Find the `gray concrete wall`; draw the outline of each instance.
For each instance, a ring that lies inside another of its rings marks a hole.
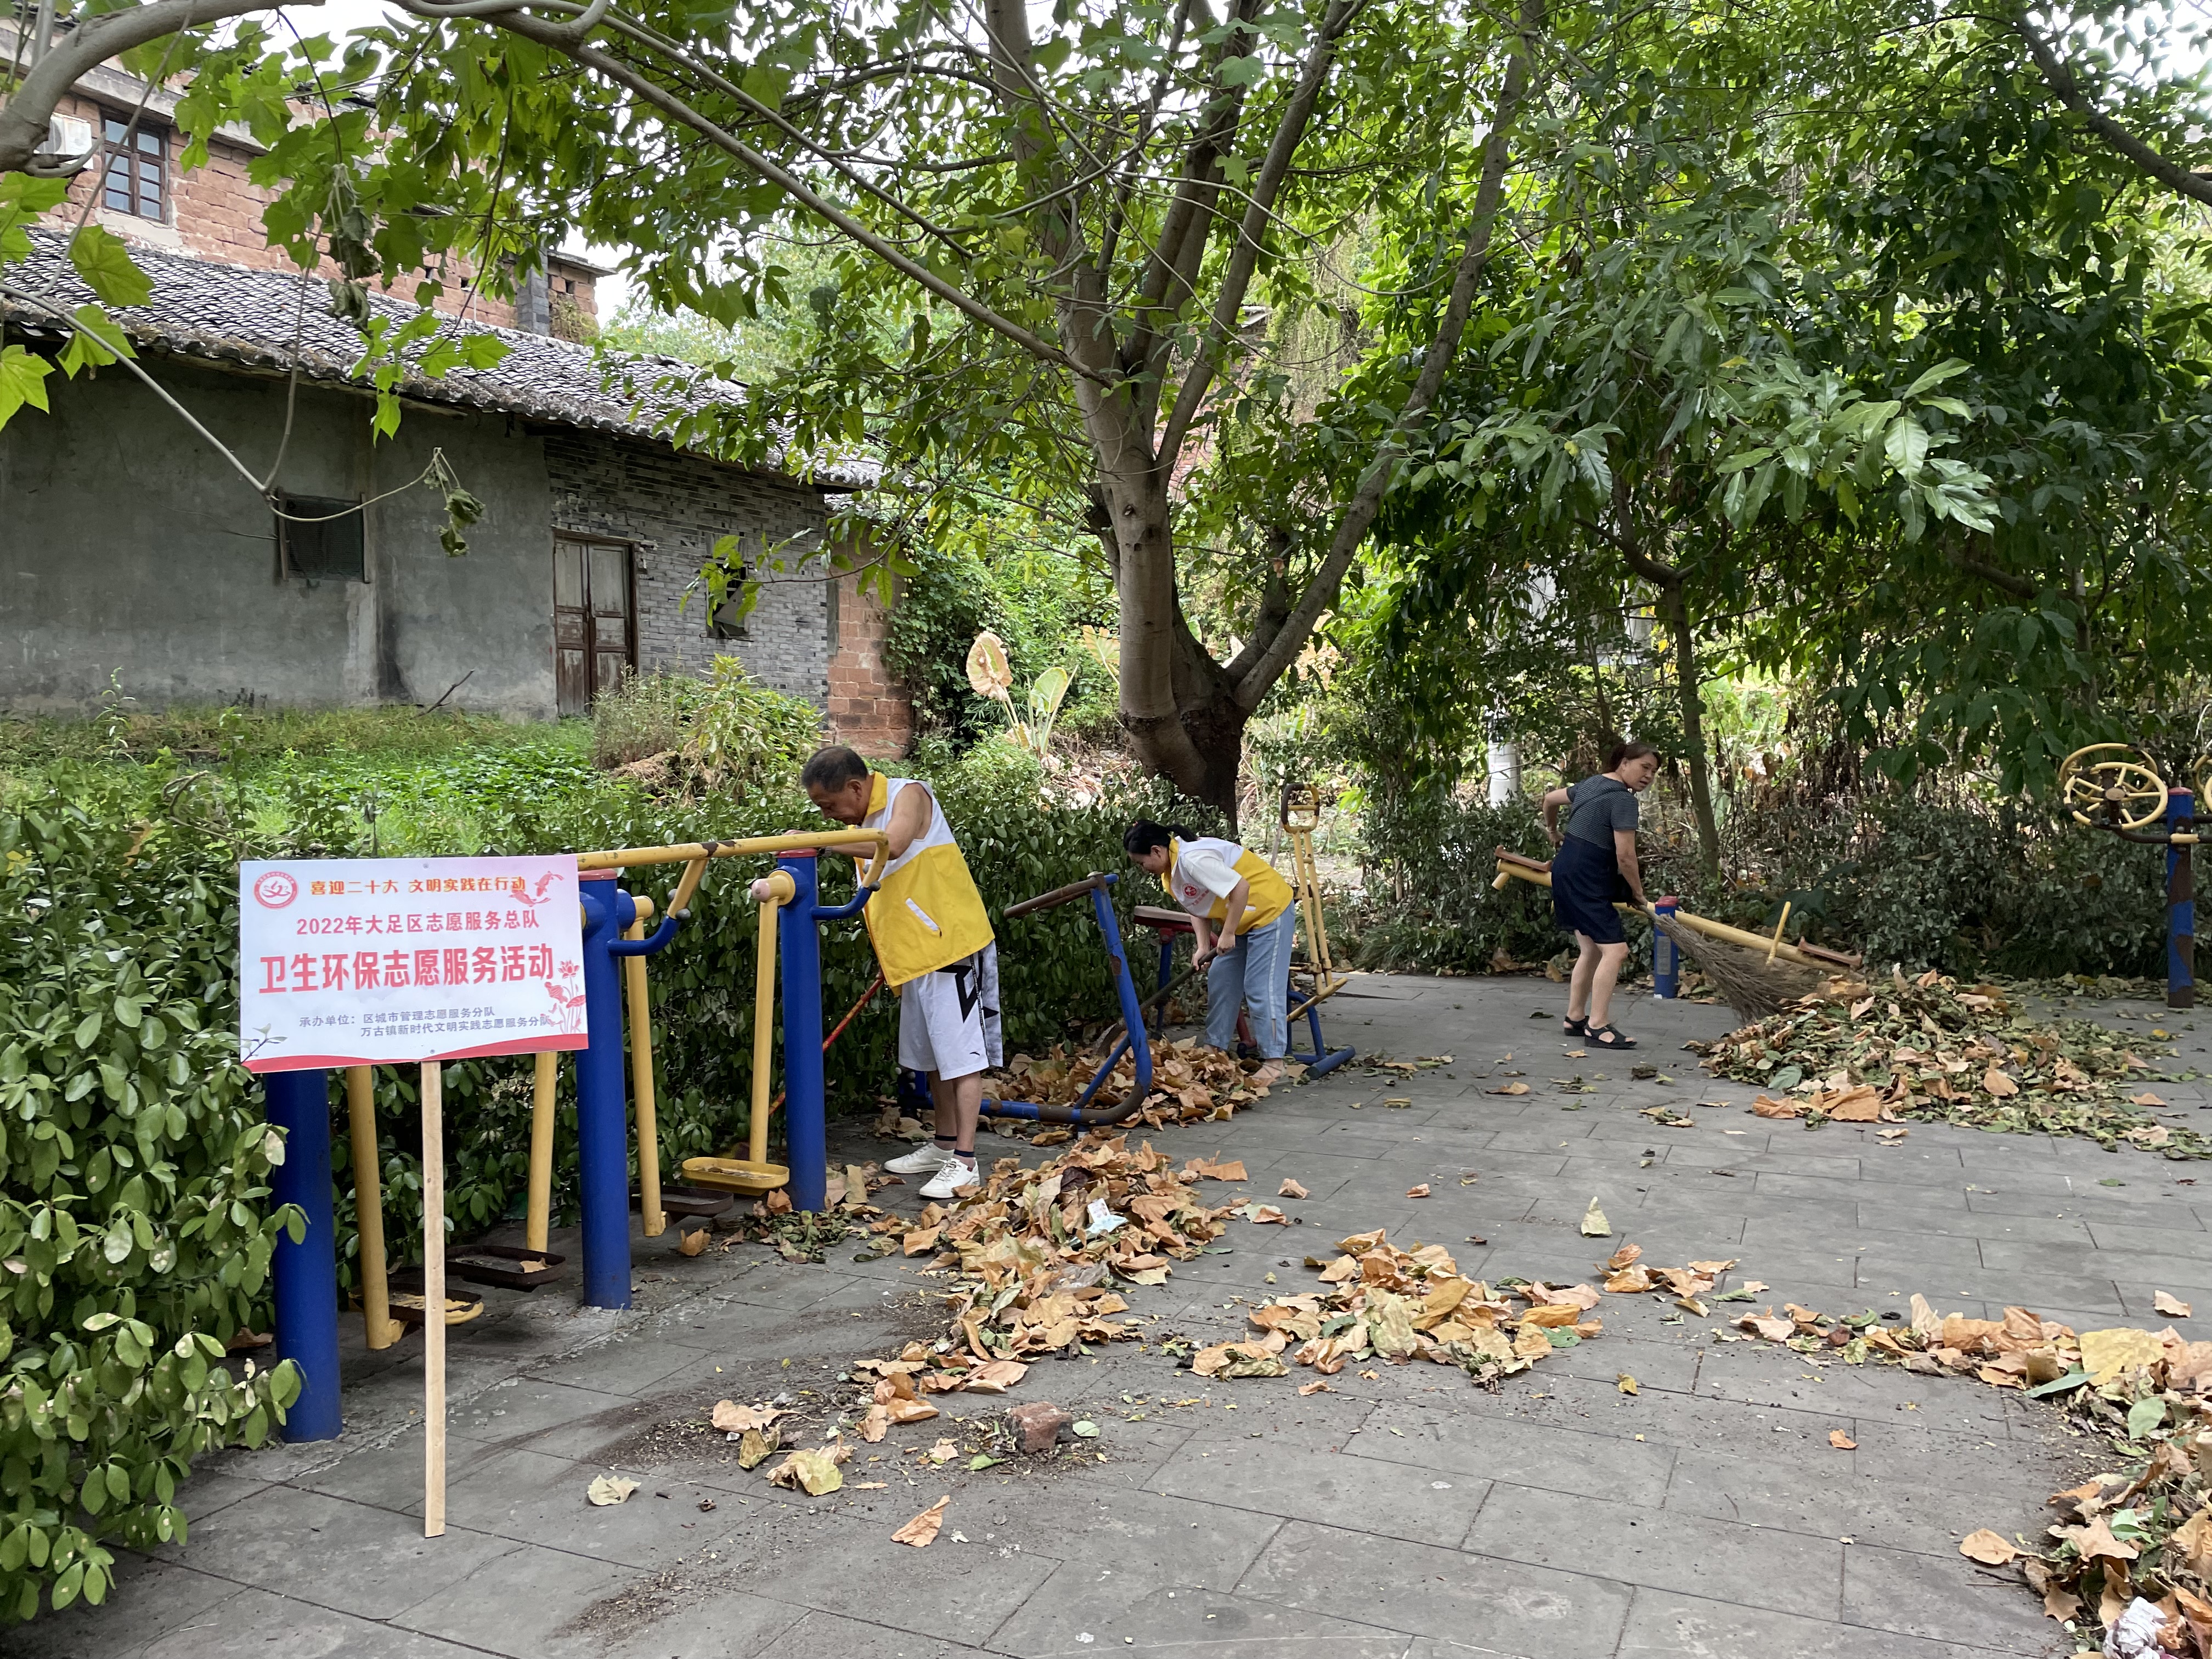
[[[635,544],[640,670],[702,669],[717,655],[732,654],[773,689],[825,706],[836,622],[832,580],[767,585],[738,640],[713,637],[700,570],[722,537],[738,533],[747,562],[757,561],[764,546],[780,550],[787,561],[821,546],[827,515],[817,491],[650,446],[566,430],[544,436],[556,528]]]
[[[271,514],[251,489],[135,379],[112,367],[94,380],[48,378],[52,414],[25,408],[0,431],[0,707],[16,713],[82,711],[94,703],[118,670],[123,690],[148,705],[254,699],[288,707],[434,701],[467,675],[447,705],[521,719],[552,716],[550,505],[542,441],[505,417],[409,409],[397,439],[372,445],[367,398],[303,386],[279,487],[303,494],[364,499],[416,477],[438,447],[487,510],[463,559],[449,559],[438,544],[443,502],[429,488],[416,489],[367,509],[368,582],[280,580]],[[283,422],[283,382],[155,360],[152,371],[252,468],[267,467]]]

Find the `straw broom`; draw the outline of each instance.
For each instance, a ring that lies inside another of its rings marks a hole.
[[[1816,989],[1823,981],[1839,973],[1856,973],[1859,958],[1813,946],[1784,944],[1778,925],[1772,939],[1764,939],[1683,911],[1667,917],[1647,906],[1642,911],[1661,932],[1692,957],[1723,997],[1747,1022],[1764,1018]],[[1493,887],[1502,888],[1510,878],[1550,887],[1549,865],[1497,848],[1498,873]],[[1784,906],[1782,924],[1786,926],[1788,906]]]

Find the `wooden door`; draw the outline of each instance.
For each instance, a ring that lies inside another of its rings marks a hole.
[[[635,665],[636,649],[631,548],[629,544],[557,536],[555,542],[555,641],[557,708],[562,716],[588,714],[593,696],[618,684],[624,672]]]

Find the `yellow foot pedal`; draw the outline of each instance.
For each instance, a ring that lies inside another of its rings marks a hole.
[[[423,1323],[427,1304],[425,1297],[420,1291],[391,1294],[388,1300],[392,1318],[408,1328],[418,1328]],[[473,1321],[483,1312],[483,1297],[471,1291],[447,1296],[445,1305],[445,1322],[448,1328]]]
[[[789,1172],[786,1167],[766,1163],[706,1157],[686,1159],[682,1167],[685,1180],[696,1186],[738,1194],[763,1194],[789,1184]]]

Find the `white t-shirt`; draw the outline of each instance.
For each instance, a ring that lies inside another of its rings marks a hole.
[[[1170,883],[1181,904],[1193,915],[1206,915],[1212,908],[1193,888],[1200,886],[1215,898],[1226,899],[1242,878],[1233,862],[1243,849],[1230,842],[1208,836],[1186,842],[1178,842]]]

